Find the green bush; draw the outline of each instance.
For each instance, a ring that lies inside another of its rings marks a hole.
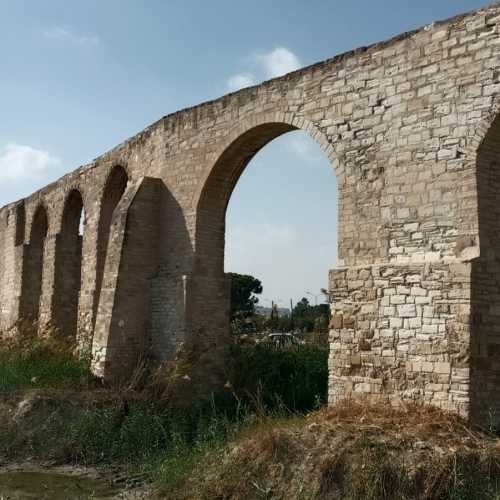
[[[98,389],[93,383],[88,360],[75,358],[71,344],[48,338],[26,337],[20,341],[4,345],[0,350],[0,392],[7,393],[29,388],[71,388],[81,391],[83,395],[68,399],[54,391],[40,397],[33,397],[32,407],[26,415],[18,419],[4,416],[0,430],[0,454],[3,458],[44,460],[91,465],[120,464],[142,472],[166,489],[187,476],[194,465],[207,451],[217,450],[227,442],[228,438],[249,421],[256,409],[276,415],[283,411],[306,412],[325,402],[327,391],[327,351],[317,346],[302,345],[281,349],[268,345],[235,346],[231,347],[228,378],[231,384],[210,399],[184,409],[174,408],[149,398],[147,392],[106,390],[82,391],[89,388]]]
[[[88,360],[77,358],[73,353],[71,347],[67,344],[58,343],[52,339],[26,338],[23,343],[7,344],[0,349],[0,392],[10,392],[29,387],[37,388],[44,387],[74,387],[92,379],[90,372]]]
[[[294,345],[286,348],[278,349],[272,345],[258,344],[256,345],[237,345],[232,348],[230,355],[231,362],[230,366],[229,379],[236,394],[248,403],[258,401],[268,411],[283,406],[290,411],[303,413],[316,409],[327,402],[328,374],[328,349],[314,345]]]

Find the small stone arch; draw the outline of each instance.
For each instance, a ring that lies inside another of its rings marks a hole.
[[[76,338],[77,330],[79,298],[81,287],[82,251],[83,237],[80,233],[80,223],[85,212],[82,194],[78,188],[72,188],[65,198],[59,235],[57,235],[56,246],[53,308],[53,323],[65,336]]]
[[[32,218],[29,238],[29,242],[25,247],[23,261],[22,284],[22,290],[20,308],[20,318],[37,321],[39,317],[40,306],[44,269],[44,261],[45,245],[49,227],[48,211],[42,202],[37,207]]]
[[[117,206],[126,190],[129,180],[129,176],[125,167],[121,165],[115,165],[110,171],[106,179],[102,193],[100,204],[99,219],[97,231],[96,264],[96,282],[93,305],[93,323],[95,324],[103,281],[106,259],[109,245],[111,225],[114,213]]]

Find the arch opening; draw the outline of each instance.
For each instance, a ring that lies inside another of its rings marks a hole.
[[[211,171],[209,176],[205,183],[198,203],[196,235],[196,252],[198,272],[204,275],[220,275],[224,270],[225,218],[231,195],[241,175],[251,160],[264,146],[283,134],[297,129],[294,125],[283,123],[268,123],[253,128],[241,135],[227,147]]]
[[[45,206],[40,205],[37,209],[32,220],[29,243],[26,247],[23,262],[22,291],[20,309],[20,318],[38,321],[39,317],[40,306],[44,269],[44,260],[45,246],[48,229],[48,218]]]
[[[103,282],[105,266],[110,237],[111,225],[114,212],[126,189],[129,180],[127,173],[123,167],[119,166],[115,166],[112,170],[107,180],[101,200],[97,239],[96,260],[96,281],[93,308],[93,322],[95,327],[97,313]]]
[[[200,195],[197,207],[195,259],[195,282],[193,294],[196,299],[196,314],[192,329],[199,337],[201,332],[207,341],[220,345],[228,342],[231,329],[231,289],[230,276],[224,271],[236,271],[242,274],[250,274],[260,279],[253,261],[246,269],[225,268],[227,239],[226,224],[228,213],[240,194],[239,183],[247,174],[246,167],[250,166],[249,173],[253,170],[254,162],[266,154],[267,148],[260,154],[261,149],[282,135],[290,137],[296,134],[312,142],[312,149],[326,165],[332,169],[331,159],[322,151],[323,141],[318,146],[319,138],[315,133],[312,138],[306,131],[288,123],[267,123],[252,127],[229,144],[219,157],[207,178]],[[288,223],[295,207],[305,206],[305,197],[286,199],[285,192],[291,190],[291,182],[299,182],[300,174],[291,179],[289,165],[281,163],[274,174],[262,169],[260,179],[263,183],[269,182],[273,186],[269,191],[266,184],[254,184],[255,207],[247,206],[247,210],[258,211],[259,201],[266,190],[269,197],[265,210],[271,211]],[[325,250],[330,252],[331,258],[323,271],[324,280],[313,291],[309,282],[302,285],[302,297],[306,297],[312,308],[325,302],[325,296],[321,294],[320,288],[328,288],[328,273],[335,263],[337,251],[337,203],[339,190],[335,173],[325,169],[326,174],[332,182],[329,202],[333,201],[333,213],[325,214],[326,223],[324,231],[332,233],[331,246]],[[281,308],[290,310],[290,297],[294,307],[301,299],[298,290],[290,293],[283,292],[280,297],[274,296],[279,292],[271,292],[270,296],[266,297],[266,277],[262,283],[264,289],[262,295],[275,303],[282,299]],[[317,255],[304,256],[301,265],[305,270],[302,275],[292,268],[288,272],[301,280]],[[270,255],[259,255],[258,259],[266,258],[278,268],[281,263],[279,254],[272,252],[272,244],[264,247]],[[329,314],[329,306],[325,304],[326,317],[323,340],[326,344]],[[272,231],[265,233],[256,230],[253,236],[258,239],[272,236]],[[300,227],[291,244],[309,236],[301,233]],[[258,260],[254,252],[243,252],[248,260]],[[241,241],[240,245],[252,246],[251,237]],[[288,204],[288,215],[286,208],[274,209],[280,203]],[[255,214],[251,212],[247,219],[255,218]],[[273,144],[288,140],[284,137]],[[301,174],[314,176],[313,172],[303,173]],[[304,184],[303,189],[311,189]],[[325,374],[327,369],[325,356]]]
[[[82,273],[82,252],[83,244],[85,213],[81,192],[75,189],[67,196],[64,208],[60,233],[57,238],[54,295],[54,324],[67,337],[76,338],[78,327],[78,312]]]
[[[241,175],[231,195],[226,212],[225,260],[224,267],[226,273],[233,272],[257,276],[262,282],[265,288],[259,296],[259,310],[268,312],[273,305],[285,314],[300,301],[307,302],[313,307],[325,302],[325,295],[320,292],[328,287],[328,271],[336,263],[337,228],[336,214],[337,184],[328,159],[313,140],[304,131],[296,130],[274,139],[255,155]]]

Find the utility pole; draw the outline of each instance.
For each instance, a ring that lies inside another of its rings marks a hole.
[[[318,297],[322,295],[322,293],[318,294],[315,294],[311,292],[307,291],[306,294],[308,294],[314,297],[315,299],[315,306],[319,305],[318,304]]]

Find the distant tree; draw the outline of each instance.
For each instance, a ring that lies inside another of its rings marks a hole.
[[[295,328],[306,332],[319,331],[327,330],[328,320],[330,312],[328,304],[320,304],[315,306],[311,306],[307,298],[303,297],[296,305],[293,310],[293,321]]]
[[[250,275],[246,275],[235,273],[230,273],[231,279],[231,320],[241,320],[253,316],[255,312],[255,306],[258,302],[258,297],[255,296],[262,293],[263,289],[261,281]]]
[[[296,318],[302,318],[309,315],[310,313],[311,305],[310,307],[309,300],[305,297],[303,297],[295,306],[293,310],[293,316]]]

